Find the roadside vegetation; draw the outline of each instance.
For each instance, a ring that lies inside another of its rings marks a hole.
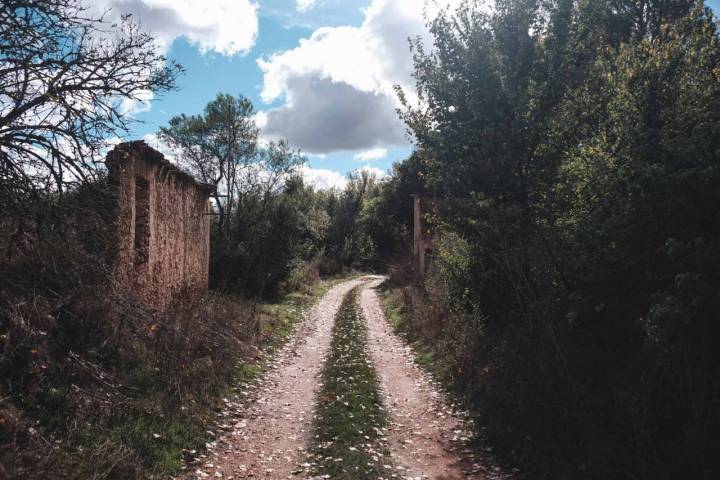
[[[444,387],[450,387],[447,366],[443,362],[445,358],[442,353],[442,346],[433,344],[432,340],[434,336],[425,330],[421,329],[417,317],[411,310],[411,304],[404,297],[407,293],[407,286],[400,287],[391,280],[385,282],[377,289],[383,310],[395,333],[401,336],[412,348],[415,362],[432,374],[434,378],[442,383]]]
[[[301,311],[321,293],[320,280],[367,264],[371,256],[358,236],[357,218],[365,193],[376,182],[368,176],[355,176],[346,192],[315,192],[295,171],[304,159],[283,142],[259,149],[249,101],[223,94],[210,104],[203,118],[173,120],[160,134],[181,152],[177,161],[201,179],[216,185],[225,196],[215,198],[217,216],[212,219],[211,292],[206,298],[181,297],[165,312],[151,311],[113,291],[109,278],[116,249],[113,220],[116,204],[101,162],[108,138],[125,136],[133,120],[122,106],[143,99],[148,92],[158,95],[174,88],[183,67],[163,59],[155,42],[128,16],[115,24],[90,14],[79,0],[60,0],[53,2],[3,2],[0,8],[1,37],[0,102],[0,287],[0,478],[83,478],[106,479],[160,478],[180,472],[184,451],[200,450],[209,438],[215,415],[230,387],[259,376],[265,366],[262,351],[279,346],[291,333]],[[234,131],[237,141],[226,141]],[[187,135],[199,140],[189,145]]]
[[[216,416],[224,406],[223,399],[263,372],[269,355],[285,342],[304,313],[328,289],[333,280],[304,284],[301,291],[288,292],[272,302],[255,301],[235,295],[212,293],[205,298],[189,301],[180,300],[164,313],[150,311],[128,299],[115,296],[102,281],[105,275],[103,259],[91,255],[81,244],[69,243],[65,236],[37,248],[46,255],[13,256],[13,262],[2,263],[4,286],[0,291],[4,302],[0,308],[3,354],[0,360],[0,391],[0,464],[4,478],[91,478],[102,479],[161,478],[180,473],[185,460],[195,458],[214,437]],[[67,217],[62,216],[63,225],[68,225]]]
[[[418,141],[416,151],[390,183],[420,186],[417,192],[437,201],[437,210],[425,214],[425,226],[434,233],[434,249],[428,272],[415,272],[412,261],[397,257],[390,269],[391,313],[400,313],[400,327],[417,345],[423,359],[472,405],[484,437],[503,459],[532,479],[609,478],[660,479],[718,477],[720,466],[715,450],[720,416],[712,406],[720,401],[720,363],[713,347],[720,339],[717,318],[720,286],[718,209],[720,205],[720,43],[715,15],[700,2],[649,2],[637,10],[635,2],[537,2],[499,1],[493,13],[472,1],[431,21],[432,45],[414,44],[416,77],[423,108],[408,107],[403,116]]]
[[[317,397],[310,461],[306,467],[317,475],[324,475],[334,479],[367,479],[390,478],[393,474],[384,432],[387,424],[380,394],[377,374],[368,355],[367,342],[367,326],[358,302],[358,286],[346,295],[336,315],[330,352],[326,360],[322,375],[322,384]]]
[[[132,119],[119,106],[173,89],[182,67],[163,60],[154,42],[128,16],[116,25],[85,16],[78,0],[0,3],[0,102],[0,365],[0,478],[156,478],[180,468],[180,451],[204,443],[214,409],[237,377],[253,378],[263,370],[257,348],[286,338],[296,318],[295,300],[302,304],[320,278],[356,269],[389,270],[389,314],[418,347],[419,357],[470,405],[484,437],[499,457],[531,479],[614,479],[655,480],[719,478],[720,368],[716,346],[720,341],[720,92],[720,40],[716,18],[702,1],[496,0],[494,11],[472,0],[429,20],[431,45],[412,40],[417,89],[400,113],[415,141],[415,151],[381,180],[365,173],[350,174],[346,188],[318,192],[301,177],[302,154],[284,142],[259,145],[253,107],[244,97],[220,93],[201,114],[176,116],[158,135],[177,152],[175,162],[218,189],[211,229],[211,295],[201,300],[180,299],[167,313],[150,312],[113,292],[107,280],[115,246],[111,221],[114,204],[98,162],[109,138],[125,134]],[[315,451],[318,471],[351,477],[354,468],[383,476],[382,417],[374,372],[364,356],[365,328],[353,300],[347,300],[340,313],[320,403]],[[412,259],[412,193],[436,200],[437,209],[423,216],[435,244],[428,271],[417,272]]]

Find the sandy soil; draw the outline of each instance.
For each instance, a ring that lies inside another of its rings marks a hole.
[[[385,407],[389,417],[389,426],[387,434],[393,459],[399,467],[400,474],[406,478],[448,480],[465,478],[476,479],[487,479],[506,478],[496,467],[492,467],[488,459],[477,457],[474,450],[466,448],[465,442],[470,435],[470,429],[461,418],[461,412],[457,412],[436,387],[429,375],[414,363],[412,351],[403,341],[394,334],[384,314],[377,294],[373,288],[382,282],[382,278],[376,278],[363,289],[360,298],[361,305],[368,324],[368,341],[371,355],[380,378]]]
[[[314,398],[325,356],[329,347],[334,316],[345,294],[362,280],[351,280],[337,285],[328,292],[308,314],[291,341],[278,353],[272,367],[256,385],[242,392],[239,399],[226,402],[224,434],[218,434],[219,440],[208,445],[209,451],[202,464],[191,466],[189,479],[210,478],[240,479],[245,478],[284,479],[293,476],[305,458],[306,437],[312,425]],[[250,399],[243,402],[242,395]]]

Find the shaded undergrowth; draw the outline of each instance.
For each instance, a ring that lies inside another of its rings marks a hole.
[[[409,313],[405,305],[401,289],[394,288],[385,281],[378,290],[383,310],[395,333],[401,336],[412,348],[414,355],[415,362],[429,372],[437,379],[447,381],[447,373],[437,357],[431,342],[424,341],[423,332],[419,332],[408,317]]]
[[[275,304],[254,304],[235,297],[215,295],[196,303],[171,309],[165,314],[153,314],[137,306],[127,305],[120,311],[118,301],[108,300],[99,307],[94,299],[104,297],[87,294],[86,310],[61,311],[45,297],[36,297],[33,303],[9,300],[0,306],[0,338],[3,347],[0,363],[5,381],[0,387],[0,478],[80,478],[107,479],[162,478],[179,473],[185,462],[212,440],[217,415],[231,390],[261,375],[269,354],[286,342],[306,309],[320,297],[333,282],[323,282],[287,295]],[[107,321],[109,309],[115,310],[115,322]],[[78,306],[79,298],[69,305]]]
[[[358,286],[346,295],[336,315],[330,352],[324,367],[322,377],[323,383],[317,398],[315,433],[312,449],[314,473],[336,479],[369,479],[388,478],[392,475],[389,454],[384,432],[387,422],[380,397],[378,377],[369,357],[367,347],[367,326],[358,304]]]

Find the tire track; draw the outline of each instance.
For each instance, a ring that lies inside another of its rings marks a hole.
[[[244,478],[285,479],[298,470],[298,466],[306,457],[304,446],[311,428],[316,390],[322,366],[329,347],[334,316],[345,294],[363,281],[356,279],[338,284],[328,291],[300,324],[292,340],[278,352],[270,369],[256,385],[254,393],[247,395],[253,399],[248,401],[227,402],[229,410],[234,410],[234,420],[225,419],[226,423],[232,423],[227,432],[216,442],[209,444],[209,452],[202,465],[193,467],[188,479],[213,478],[237,479]]]
[[[474,452],[466,449],[464,443],[471,435],[469,426],[461,419],[461,413],[454,409],[435,386],[429,375],[415,364],[412,351],[393,331],[385,316],[375,289],[383,281],[383,277],[376,277],[362,291],[360,296],[361,306],[368,323],[369,349],[381,381],[381,389],[389,422],[387,433],[393,459],[400,468],[399,474],[405,478],[418,479],[453,480],[469,478],[487,480],[505,478],[496,467],[489,466],[489,460],[477,458]]]

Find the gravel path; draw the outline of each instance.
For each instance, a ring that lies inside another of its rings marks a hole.
[[[237,401],[227,401],[227,430],[218,440],[209,445],[209,452],[202,465],[191,467],[191,478],[215,478],[238,479],[244,478],[287,479],[305,459],[306,437],[311,428],[314,405],[314,395],[330,341],[334,316],[345,294],[362,280],[352,280],[338,284],[329,291],[308,314],[291,341],[277,355],[273,365],[253,389],[241,393],[251,398],[249,402]]]
[[[391,450],[391,454],[403,477],[413,479],[424,479],[451,480],[464,478],[487,479],[503,478],[495,468],[488,466],[487,460],[474,457],[474,451],[466,449],[464,443],[470,435],[469,428],[448,403],[434,385],[430,377],[414,363],[412,351],[393,333],[382,308],[377,294],[373,288],[382,282],[382,278],[376,278],[363,289],[360,298],[361,305],[367,321],[370,353],[380,378],[382,395],[389,420],[387,435]]]
[[[315,398],[324,362],[331,340],[334,317],[346,293],[359,284],[366,283],[360,294],[360,303],[368,325],[369,353],[380,378],[383,401],[390,423],[386,433],[393,461],[400,478],[445,480],[470,479],[494,480],[505,477],[485,459],[475,457],[475,451],[465,447],[470,429],[435,386],[430,377],[414,363],[412,351],[391,330],[374,287],[383,281],[382,277],[367,277],[341,283],[332,288],[307,315],[288,344],[276,354],[275,360],[266,374],[257,382],[244,388],[234,400],[226,400],[226,409],[222,412],[217,440],[208,444],[208,452],[189,468],[186,480],[210,478],[243,479],[283,479],[304,477],[302,465],[308,458],[305,450],[312,427]]]

